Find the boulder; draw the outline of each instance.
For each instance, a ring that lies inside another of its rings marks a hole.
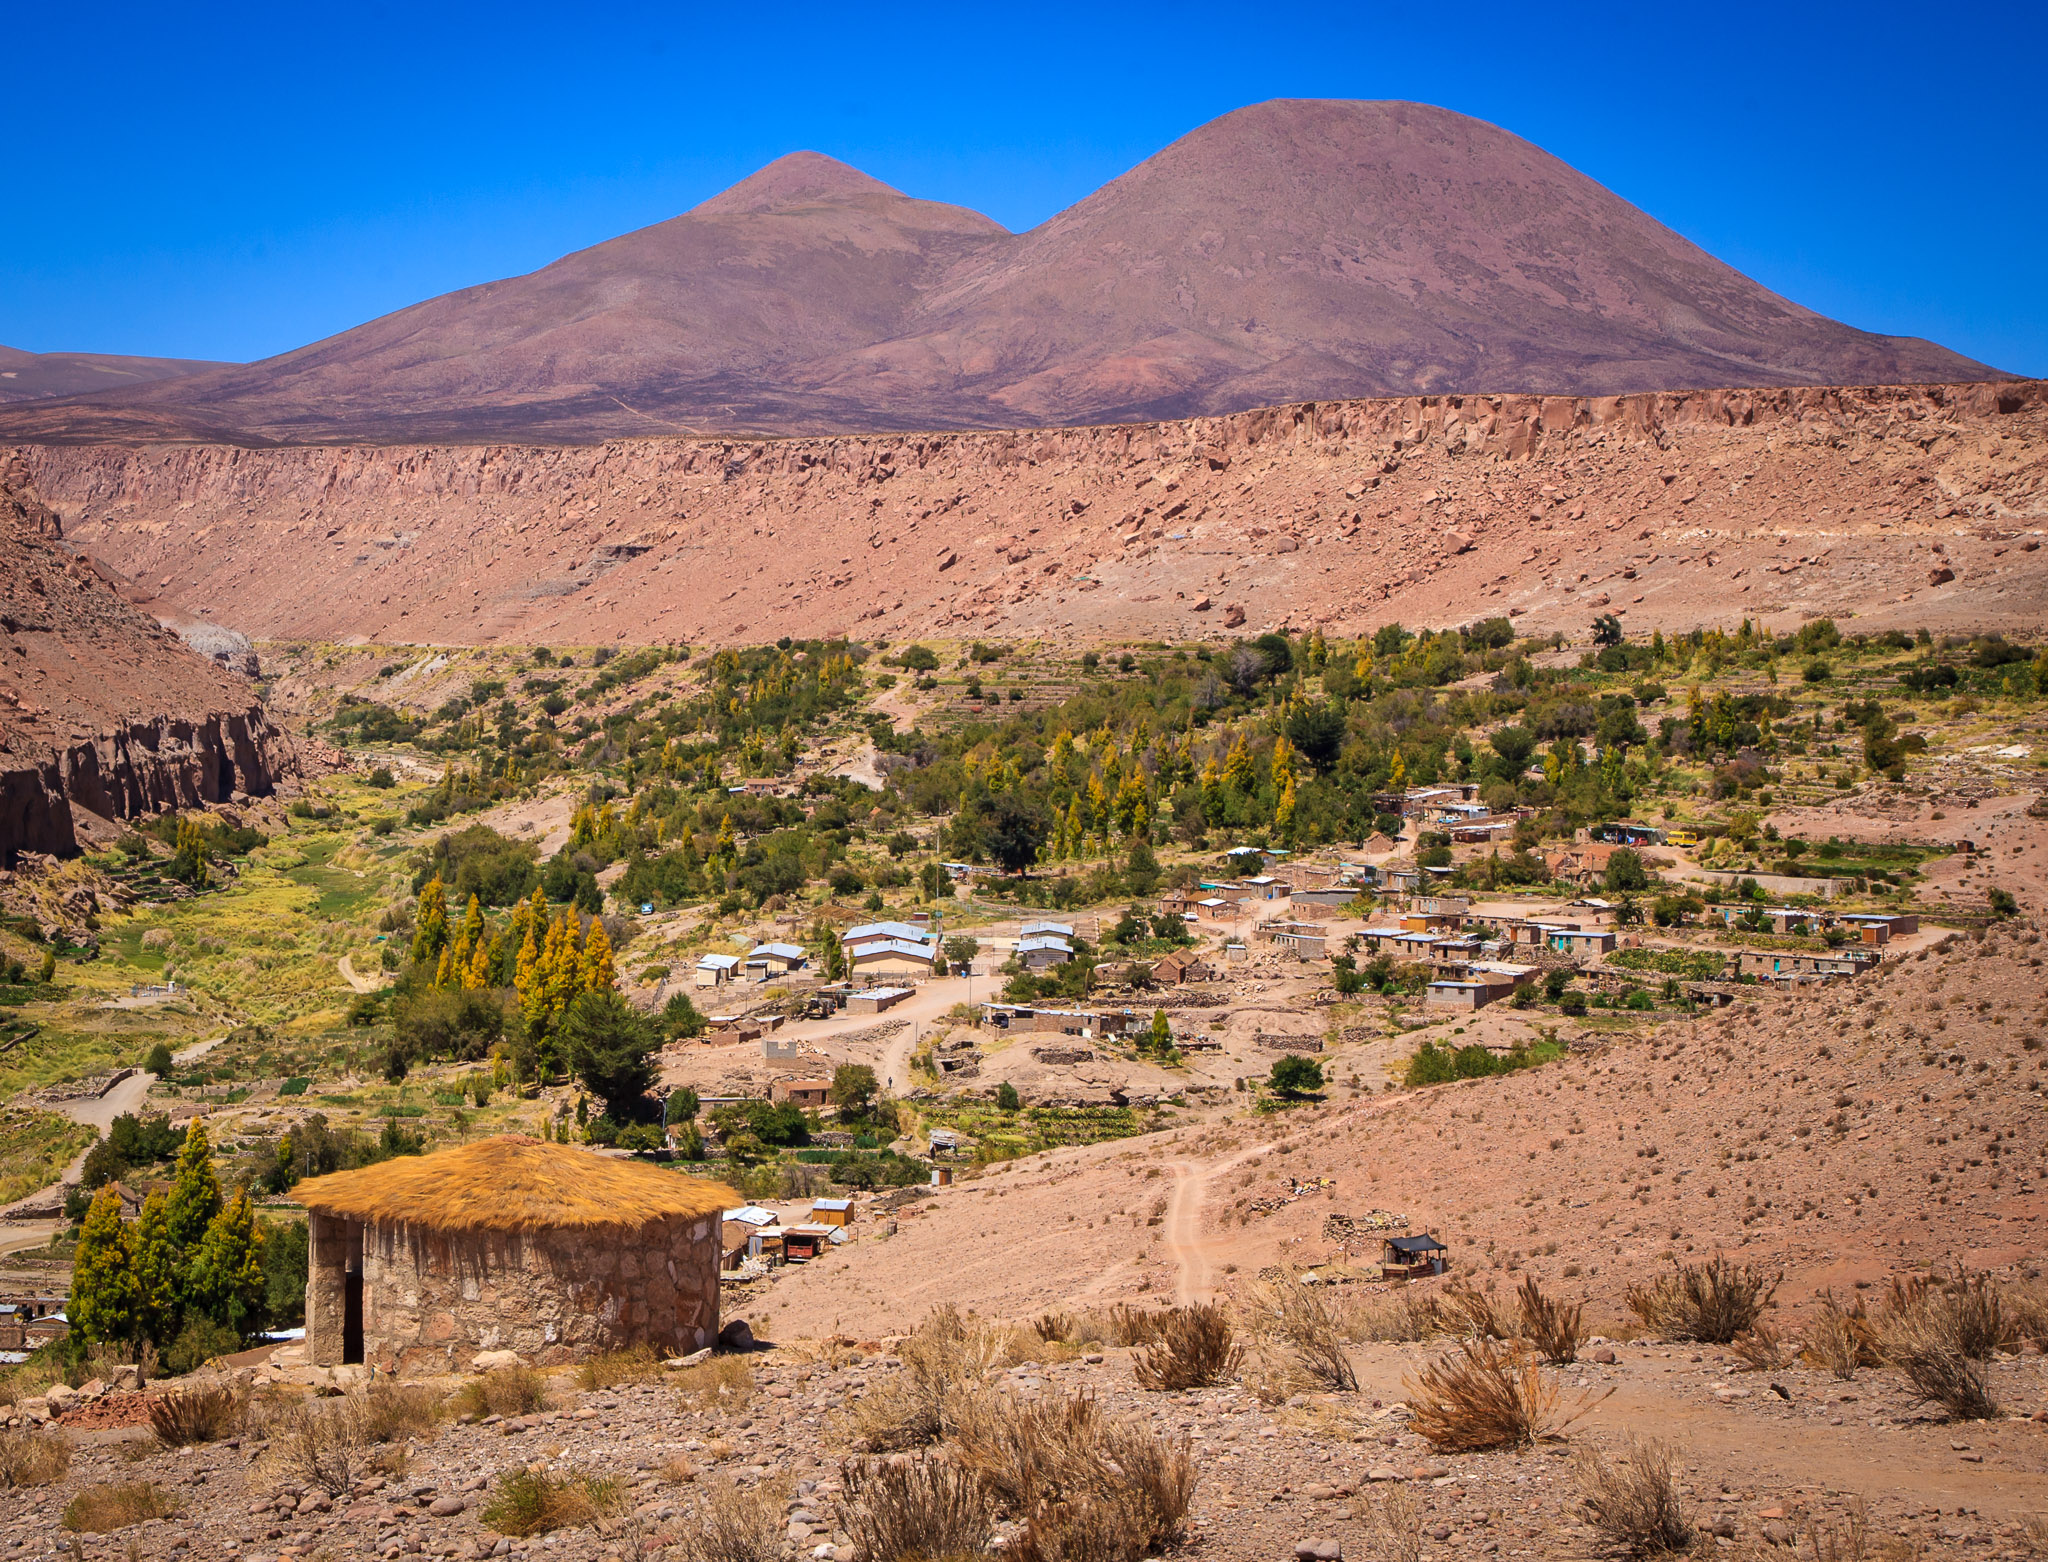
[[[1940,567],[1929,571],[1928,582],[1929,586],[1936,586],[1953,581],[1955,577],[1953,570],[1947,567]]]
[[[1341,1542],[1334,1538],[1311,1538],[1297,1542],[1292,1553],[1297,1562],[1341,1562],[1342,1552]]]
[[[749,1323],[744,1319],[734,1319],[724,1325],[717,1336],[720,1347],[734,1351],[752,1351],[758,1347]]]
[[[472,1369],[479,1373],[516,1368],[522,1365],[520,1357],[511,1350],[500,1349],[479,1352],[471,1358]]]

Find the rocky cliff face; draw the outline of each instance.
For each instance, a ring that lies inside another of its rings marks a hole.
[[[1876,626],[2033,629],[2048,609],[2048,579],[2035,536],[2048,521],[2048,385],[2008,384],[1683,392],[1597,398],[1452,396],[1296,404],[1216,418],[1031,432],[826,437],[788,441],[642,440],[591,447],[29,447],[26,457],[69,534],[162,596],[201,614],[228,614],[253,636],[445,643],[739,642],[831,633],[1181,640],[1288,625],[1354,633],[1391,619],[1440,625],[1505,613],[1527,629],[1581,634],[1604,611],[1643,631],[1855,612]]]
[[[24,850],[64,855],[77,849],[82,814],[110,820],[272,792],[297,763],[288,739],[270,723],[249,684],[187,646],[124,598],[111,571],[61,544],[58,517],[39,498],[19,457],[0,466],[0,866],[11,866]]]

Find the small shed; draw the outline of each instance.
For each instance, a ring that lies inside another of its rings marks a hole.
[[[722,1255],[720,1214],[739,1201],[724,1185],[521,1135],[500,1135],[466,1145],[309,1179],[293,1190],[312,1215],[306,1305],[308,1361],[323,1366],[362,1362],[400,1373],[448,1373],[482,1350],[508,1349],[544,1366],[643,1343],[681,1354],[713,1344],[719,1329],[718,1276]]]
[[[844,1227],[850,1224],[852,1217],[852,1205],[849,1199],[819,1199],[814,1201],[810,1214],[810,1221],[815,1224]]]
[[[814,1258],[831,1242],[833,1232],[830,1226],[814,1222],[807,1222],[786,1229],[783,1239],[783,1255],[787,1262],[804,1262]]]
[[[1388,1276],[1409,1277],[1436,1275],[1446,1271],[1448,1249],[1429,1233],[1410,1236],[1389,1236],[1383,1239],[1382,1271]]]
[[[804,1108],[821,1108],[827,1103],[832,1082],[822,1079],[792,1079],[772,1081],[770,1088],[770,1100],[776,1102],[788,1102]]]
[[[740,957],[729,954],[706,954],[699,959],[694,968],[693,977],[694,985],[699,988],[713,988],[732,981],[741,964]]]

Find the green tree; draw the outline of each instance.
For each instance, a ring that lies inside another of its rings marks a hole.
[[[969,963],[978,955],[980,948],[978,940],[964,935],[955,935],[945,939],[942,948],[945,959],[949,966],[956,967]]]
[[[186,1288],[184,1256],[171,1241],[166,1192],[159,1187],[148,1194],[130,1236],[131,1266],[135,1283],[135,1306],[138,1336],[152,1341],[161,1351],[175,1338],[181,1325]]]
[[[1150,1027],[1149,1040],[1150,1051],[1162,1056],[1173,1050],[1173,1039],[1170,1022],[1164,1010],[1155,1008]]]
[[[1125,867],[1125,875],[1132,893],[1142,896],[1148,896],[1154,893],[1160,881],[1161,869],[1152,846],[1143,836],[1136,836],[1132,839]]]
[[[145,1072],[154,1074],[161,1078],[168,1075],[174,1065],[174,1061],[170,1050],[164,1042],[158,1041],[149,1050],[142,1062],[142,1067]]]
[[[998,1085],[995,1097],[995,1103],[999,1109],[1008,1112],[1018,1111],[1021,1107],[1021,1098],[1013,1083],[1005,1080]]]
[[[191,1255],[188,1273],[188,1296],[191,1309],[243,1337],[254,1331],[262,1320],[266,1286],[262,1258],[262,1240],[246,1188],[238,1188],[209,1226],[196,1251]]]
[[[81,1227],[74,1259],[73,1280],[66,1311],[71,1330],[84,1342],[127,1342],[138,1335],[137,1294],[131,1234],[122,1219],[119,1195],[109,1186],[95,1194]]]
[[[40,980],[45,985],[54,984],[57,964],[55,950],[46,950],[43,956],[40,969]]]
[[[200,1120],[193,1120],[179,1152],[166,1212],[168,1238],[173,1248],[183,1255],[195,1248],[222,1207],[222,1195],[205,1128]]]
[[[653,1024],[614,989],[581,992],[566,1009],[559,1033],[567,1066],[591,1093],[606,1101],[607,1114],[622,1124],[641,1115],[641,1103],[655,1076],[648,1057],[659,1041]]]
[[[984,839],[989,854],[999,866],[1011,873],[1022,873],[1035,862],[1050,833],[1048,816],[1042,804],[1019,789],[1005,792],[991,800],[984,821]]]
[[[1269,1083],[1277,1093],[1291,1098],[1321,1089],[1325,1082],[1320,1063],[1312,1057],[1290,1053],[1277,1058],[1271,1068]]]
[[[708,1028],[708,1021],[697,1009],[687,993],[675,993],[669,998],[662,1011],[660,1022],[662,1033],[670,1039],[683,1038],[687,1039],[699,1036]]]
[[[864,1119],[869,1116],[879,1090],[879,1083],[873,1067],[862,1064],[842,1064],[835,1069],[828,1097],[838,1108],[842,1119]]]
[[[1641,891],[1651,887],[1652,880],[1639,854],[1631,849],[1624,848],[1611,853],[1605,873],[1605,887],[1611,892]]]

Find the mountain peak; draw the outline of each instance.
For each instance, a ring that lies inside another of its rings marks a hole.
[[[787,154],[693,209],[691,215],[705,216],[768,212],[812,205],[842,202],[863,196],[881,195],[905,199],[901,192],[829,156],[806,150]]]

